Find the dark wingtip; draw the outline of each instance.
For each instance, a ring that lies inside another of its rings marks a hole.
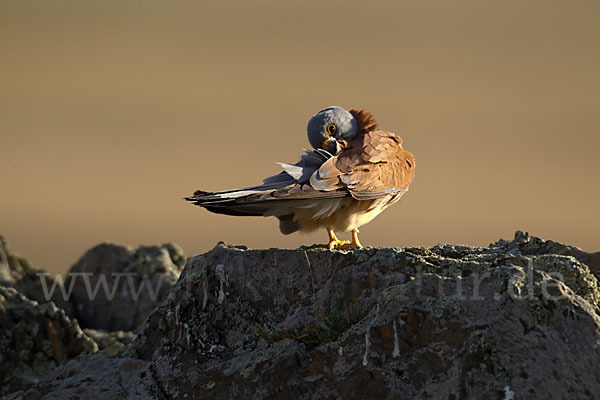
[[[200,200],[201,197],[212,194],[209,192],[208,192],[200,190],[196,190],[193,194],[192,196],[188,196],[183,198],[184,200],[193,202],[196,201]]]

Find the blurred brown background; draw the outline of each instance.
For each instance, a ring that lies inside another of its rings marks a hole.
[[[403,200],[361,230],[363,244],[375,246],[433,245],[441,241],[482,246],[501,237],[510,239],[516,229],[593,250],[599,250],[600,94],[600,2],[592,0],[569,2],[556,0],[333,2],[311,1],[65,1],[1,0],[0,5],[0,233],[6,236],[13,249],[54,273],[66,270],[90,247],[103,241],[134,245],[176,241],[190,256],[211,249],[219,240],[256,247],[291,247],[325,241],[326,234],[280,236],[275,219],[245,219],[210,214],[180,200],[198,188],[217,190],[254,184],[279,170],[274,161],[295,162],[307,143],[305,127],[310,115],[327,106],[363,107],[374,113],[383,128],[402,135],[406,148],[417,156],[417,175],[410,192]]]

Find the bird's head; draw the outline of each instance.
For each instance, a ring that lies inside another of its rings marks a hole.
[[[358,132],[358,123],[354,116],[348,111],[339,106],[333,106],[323,109],[316,114],[308,121],[307,131],[309,142],[316,149],[320,148],[326,150],[334,156],[342,149],[342,143],[346,142],[354,138]]]

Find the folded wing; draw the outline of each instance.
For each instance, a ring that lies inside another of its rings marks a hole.
[[[309,183],[310,178],[321,165],[333,156],[324,150],[319,149],[314,151],[307,150],[298,163],[292,164],[278,163],[285,169],[281,173],[264,179],[262,185],[217,192],[207,192],[199,190],[184,199],[215,213],[238,216],[280,216],[289,214],[291,209],[306,200],[328,199],[349,196],[348,192],[344,190],[334,191],[317,191]]]
[[[325,161],[311,177],[310,184],[314,189],[325,192],[346,189],[355,200],[371,200],[398,193],[407,191],[414,177],[415,160],[412,154],[402,148],[402,141],[400,137],[392,133],[383,131],[370,131],[349,144],[349,148],[335,157]]]

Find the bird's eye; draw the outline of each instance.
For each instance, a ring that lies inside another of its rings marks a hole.
[[[326,129],[327,132],[330,136],[335,134],[337,130],[337,127],[333,124],[329,124]]]

